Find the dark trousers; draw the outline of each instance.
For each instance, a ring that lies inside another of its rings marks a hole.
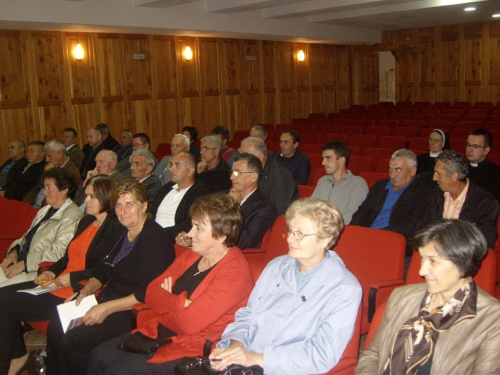
[[[100,324],[89,326],[81,325],[68,331],[64,334],[59,319],[53,320],[48,328],[48,339],[47,350],[48,354],[47,363],[47,375],[60,375],[69,374],[73,375],[86,374],[90,358],[91,351],[99,345],[105,342],[132,331],[132,319],[130,311],[122,311],[111,314]],[[58,353],[50,357],[50,353]]]
[[[41,321],[53,319],[59,321],[56,305],[64,303],[64,299],[52,295],[48,293],[36,296],[26,293],[18,293],[17,290],[34,288],[36,285],[31,281],[22,283],[0,288],[0,375],[7,374],[9,369],[11,360],[17,358],[24,356],[26,352],[22,330],[21,321]]]
[[[147,363],[146,361],[151,358],[148,354],[142,354],[125,352],[117,348],[117,344],[122,342],[125,339],[130,336],[130,332],[117,338],[111,340],[98,346],[92,351],[90,363],[88,367],[87,375],[120,375],[124,374],[131,375],[173,375],[175,366],[177,360],[160,364]]]

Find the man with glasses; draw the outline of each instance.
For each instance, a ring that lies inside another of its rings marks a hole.
[[[132,152],[142,149],[146,149],[150,150],[150,140],[147,134],[143,133],[138,133],[133,135],[132,140]],[[126,178],[132,178],[131,163],[131,156],[127,158],[125,158],[118,163],[116,169],[123,174]],[[155,168],[158,162],[154,156]]]
[[[470,181],[490,192],[500,203],[500,167],[486,157],[491,152],[492,142],[492,138],[491,133],[483,129],[474,129],[469,135],[465,145],[466,156],[470,164],[468,177]]]
[[[148,197],[149,205],[153,203],[162,186],[159,177],[152,175],[156,159],[153,153],[148,149],[140,149],[133,152],[130,158],[131,164],[131,172],[132,178],[134,178],[145,186]]]
[[[495,242],[498,236],[497,227],[499,208],[499,204],[495,197],[484,189],[476,185],[467,178],[469,170],[469,162],[466,157],[455,151],[446,150],[442,152],[437,158],[433,178],[437,183],[440,189],[430,196],[426,203],[428,207],[426,217],[423,224],[428,224],[442,218],[449,219],[459,219],[471,222],[481,230],[487,241],[489,248],[494,248]]]
[[[219,138],[214,136],[206,136],[201,139],[200,151],[201,157],[197,165],[198,176],[196,177],[197,181],[202,181],[211,192],[229,190],[231,183],[229,173],[230,169],[228,165],[220,156],[222,144]]]
[[[246,153],[242,153],[235,158],[231,174],[232,188],[229,194],[240,204],[243,216],[243,220],[244,224],[237,245],[240,249],[253,248],[259,248],[265,233],[273,224],[278,214],[276,209],[271,200],[262,193],[258,186],[259,178],[262,171],[262,165],[260,160],[256,156]]]
[[[185,151],[176,152],[169,160],[169,174],[171,177],[171,181],[167,182],[161,189],[150,208],[150,211],[158,224],[162,226],[173,240],[180,232],[188,232],[191,228],[192,224],[189,215],[189,210],[194,200],[200,196],[208,194],[209,191],[203,183],[199,181],[195,182],[196,166],[195,156],[189,153],[189,139],[183,135],[180,136],[187,138],[187,146]]]

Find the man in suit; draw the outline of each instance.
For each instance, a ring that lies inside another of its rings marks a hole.
[[[44,171],[44,169],[46,162],[45,160],[44,143],[40,141],[33,141],[28,146],[26,158],[27,156],[28,163],[18,180],[4,186],[3,195],[7,198],[21,201],[26,194],[38,184]]]
[[[130,130],[128,129],[124,129],[120,131],[119,137],[120,143],[119,145],[114,147],[113,150],[117,155],[118,159],[119,162],[123,160],[124,159],[128,159],[132,152],[133,152],[132,147],[132,134]]]
[[[95,169],[96,164],[95,159],[96,156],[100,150],[104,149],[102,132],[101,129],[95,127],[88,129],[87,134],[87,139],[88,143],[83,147],[84,157],[82,164],[80,168],[81,176],[82,180],[86,178],[88,171]]]
[[[150,140],[148,135],[144,133],[138,133],[133,135],[131,144],[132,148],[132,152],[134,152],[141,149],[145,149],[150,150]],[[122,173],[126,178],[132,178],[131,163],[131,157],[127,157],[129,158],[125,158],[118,162],[116,169]],[[154,156],[155,163],[155,167],[158,162]]]
[[[222,159],[220,154],[222,145],[220,139],[214,136],[206,136],[201,139],[201,148],[200,146],[201,158],[197,165],[197,170],[198,174],[196,179],[203,182],[211,192],[224,191],[229,189],[231,185],[229,173],[230,169],[227,163]]]
[[[131,156],[131,176],[144,185],[146,189],[148,197],[149,205],[152,205],[162,186],[159,177],[152,175],[156,160],[154,154],[148,149],[140,149],[133,152]]]
[[[22,174],[26,165],[28,164],[28,160],[25,157],[26,146],[24,142],[20,140],[10,141],[7,148],[9,159],[4,163],[0,172],[0,188],[2,188],[6,185],[18,180]]]
[[[104,123],[100,123],[96,125],[96,128],[100,129],[102,133],[103,141],[103,145],[104,149],[111,150],[112,150],[119,145],[118,141],[111,135],[109,131],[109,127]]]
[[[110,150],[101,150],[96,157],[96,167],[94,170],[87,172],[87,177],[83,184],[85,186],[88,179],[96,175],[108,175],[114,178],[119,182],[126,179],[116,168],[117,162],[117,157],[116,153]]]
[[[278,215],[276,208],[270,199],[262,193],[258,186],[262,168],[261,161],[256,156],[246,153],[242,153],[235,158],[231,175],[232,187],[230,194],[240,204],[243,216],[244,222],[237,245],[240,249],[253,248],[260,248],[265,233],[274,223]]]
[[[178,234],[183,231],[188,232],[191,228],[192,223],[189,214],[189,209],[196,198],[210,192],[202,182],[195,182],[196,166],[196,161],[194,156],[187,151],[182,151],[171,157],[169,170],[171,175],[171,180],[162,187],[154,202],[150,207],[150,211],[155,219],[169,234],[173,241]],[[190,149],[188,144],[187,150]]]
[[[84,154],[76,142],[77,140],[77,131],[73,128],[65,128],[62,133],[62,136],[61,140],[62,144],[66,147],[66,152],[69,157],[76,167],[80,169],[84,158]]]

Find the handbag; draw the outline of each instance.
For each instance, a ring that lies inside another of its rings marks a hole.
[[[118,348],[124,351],[133,353],[148,354],[151,356],[162,346],[172,342],[172,339],[154,339],[149,337],[138,331],[129,336],[122,342],[117,344]]]
[[[195,358],[187,357],[181,358],[176,365],[174,369],[175,375],[263,375],[263,368],[257,365],[247,367],[234,364],[228,366],[225,370],[219,371],[215,370],[211,367],[209,358],[206,356],[193,357]]]

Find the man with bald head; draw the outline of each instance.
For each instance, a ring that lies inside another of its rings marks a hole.
[[[133,151],[132,148],[132,132],[128,129],[122,129],[119,134],[119,139],[120,145],[113,147],[113,151],[117,154],[118,162],[129,158]]]
[[[87,139],[88,143],[83,147],[84,157],[82,164],[80,168],[81,176],[82,180],[86,178],[88,171],[95,169],[96,163],[95,158],[99,151],[104,149],[103,141],[103,137],[102,130],[96,127],[87,130]]]
[[[189,209],[196,198],[209,193],[209,191],[203,183],[195,181],[196,167],[196,161],[194,156],[187,151],[181,151],[170,157],[169,167],[171,180],[162,187],[150,209],[150,211],[157,222],[166,229],[173,241],[178,233],[183,231],[188,232],[191,228],[192,224],[189,215]],[[189,144],[186,149],[189,150]]]
[[[6,184],[11,183],[18,180],[22,174],[24,169],[28,163],[28,161],[25,157],[26,146],[24,142],[20,140],[16,140],[9,142],[7,149],[9,158],[4,164],[0,172],[0,188],[3,188]]]
[[[188,137],[184,134],[175,134],[171,141],[171,155],[164,156],[153,172],[153,174],[159,177],[163,185],[171,181],[170,166],[169,162],[172,156],[174,156],[181,152],[189,152],[190,148],[190,141]]]
[[[126,179],[116,168],[117,164],[117,157],[116,153],[110,150],[101,150],[96,157],[96,167],[94,170],[87,172],[87,177],[84,183],[84,187],[88,179],[96,175],[106,175],[110,176],[114,178],[119,182]]]
[[[241,142],[240,153],[248,153],[254,155],[259,158],[262,164],[262,172],[259,179],[259,187],[263,194],[267,195],[275,205],[279,215],[284,215],[291,203],[299,198],[299,194],[297,185],[293,176],[289,169],[273,158],[269,158],[266,144],[261,138],[253,137],[248,137]]]
[[[254,137],[261,138],[264,142],[266,141],[268,136],[268,132],[266,128],[264,126],[260,125],[255,125],[251,128],[250,133],[250,137]],[[236,157],[240,154],[239,150],[237,150],[235,154],[233,154],[229,160],[227,162],[230,168],[232,168],[232,166]]]

